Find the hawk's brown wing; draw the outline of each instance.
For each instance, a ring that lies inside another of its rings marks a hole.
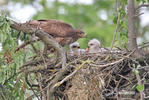
[[[73,29],[74,28],[70,25],[64,22],[56,20],[32,20],[34,21],[29,21],[28,23],[30,26],[35,28],[40,27],[40,28],[54,37],[64,37],[68,36],[68,33],[70,37],[71,32]]]
[[[78,38],[68,37],[62,38],[64,37],[55,37],[54,39],[62,46],[68,45],[76,41]]]

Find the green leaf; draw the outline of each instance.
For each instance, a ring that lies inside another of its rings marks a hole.
[[[141,65],[137,65],[137,69],[141,67]]]
[[[0,27],[1,27],[5,24],[3,22],[0,22]]]
[[[139,72],[136,68],[135,70],[135,74],[138,75],[139,73]]]
[[[126,5],[127,4],[127,0],[122,0],[122,2]]]
[[[137,87],[136,87],[139,92],[144,91],[144,85],[137,85]]]
[[[138,4],[143,0],[136,0]]]
[[[135,64],[133,64],[134,69],[135,68]]]
[[[117,14],[114,14],[113,23],[116,24],[117,22],[117,18],[118,18]]]

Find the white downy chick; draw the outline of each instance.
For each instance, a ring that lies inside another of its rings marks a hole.
[[[70,47],[70,51],[72,55],[77,55],[77,56],[81,54],[81,51],[80,46],[78,42],[73,42],[75,43],[70,44],[69,49]]]
[[[89,41],[88,46],[89,53],[97,53],[102,51],[100,47],[101,47],[101,45],[100,41],[96,39],[93,39]]]

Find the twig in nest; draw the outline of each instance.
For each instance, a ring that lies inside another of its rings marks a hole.
[[[45,60],[45,59],[41,53],[41,57],[44,63],[45,69],[47,69],[47,64]]]
[[[42,92],[41,92],[44,98],[44,100],[46,100],[46,96],[43,90],[41,81],[40,76],[41,78],[40,73],[37,73],[38,81],[40,89]]]
[[[40,40],[41,39],[36,39],[38,40],[32,40],[26,41],[26,42],[21,44],[18,48],[15,49],[14,53],[15,53],[21,49],[22,48],[26,46],[27,45]]]
[[[90,64],[89,63],[92,61],[88,60],[86,61],[84,61],[80,66],[76,67],[75,71],[73,71],[70,75],[66,76],[63,80],[59,82],[54,85],[54,89],[56,87],[58,87],[66,81],[68,80],[73,76],[82,68],[83,68],[86,63]]]
[[[37,97],[38,100],[40,100],[40,99],[30,84],[28,84],[36,97]],[[29,73],[25,73],[26,78],[25,76],[25,79],[27,83]]]
[[[142,86],[141,78],[140,77],[138,72],[137,74],[135,70],[136,77],[138,82],[138,86]],[[143,90],[138,91],[140,92],[140,100],[144,100],[144,94]]]
[[[99,67],[105,67],[113,65],[118,63],[124,60],[124,58],[123,58],[119,60],[114,62],[103,65],[90,64],[89,63],[90,66]]]
[[[132,82],[127,78],[119,74],[117,75],[125,79],[130,83],[132,84]]]

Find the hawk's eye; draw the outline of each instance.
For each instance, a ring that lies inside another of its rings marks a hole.
[[[92,46],[94,44],[89,44]]]
[[[79,32],[79,34],[83,34],[83,32]]]
[[[72,46],[72,48],[77,48],[77,46]]]

